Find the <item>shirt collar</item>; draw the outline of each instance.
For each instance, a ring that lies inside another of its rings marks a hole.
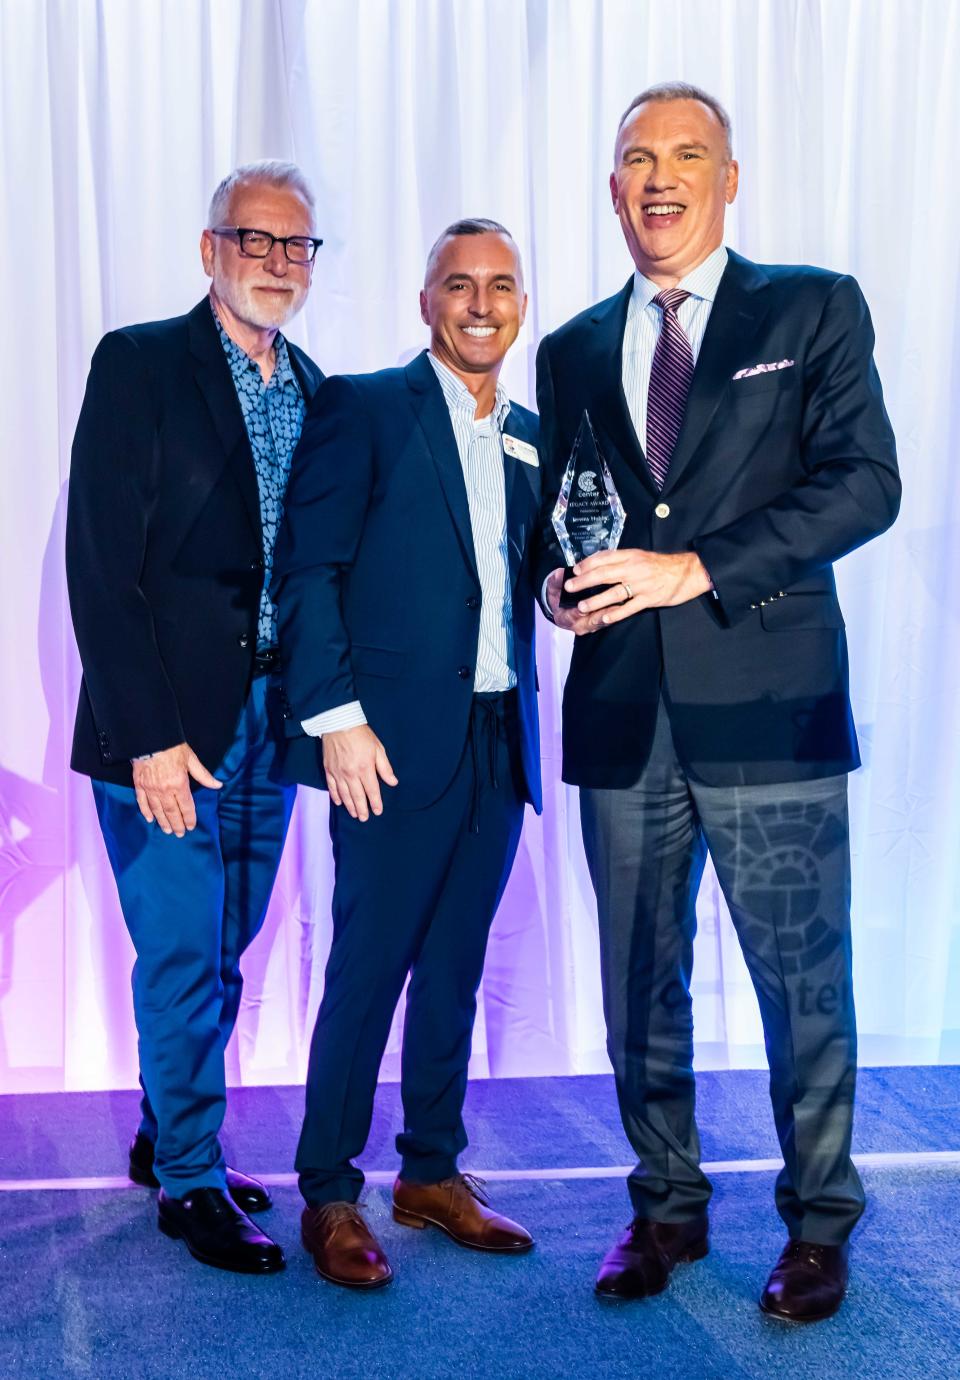
[[[448,408],[468,411],[472,421],[475,417],[476,402],[463,380],[429,351],[428,358],[438,378]],[[492,416],[498,429],[502,428],[510,409],[510,401],[504,386],[498,379],[496,390],[496,396]]]
[[[233,370],[252,368],[257,371],[258,377],[262,379],[258,365],[226,332],[215,306],[211,298],[210,305],[225,353]],[[275,363],[271,383],[276,379],[277,386],[281,387],[291,383],[299,389],[299,384],[292,366],[287,343],[279,330],[274,338]]]
[[[677,289],[684,290],[692,296],[712,303],[728,261],[728,251],[722,244],[676,285]],[[649,305],[662,289],[639,272],[635,270],[630,312],[640,312]]]

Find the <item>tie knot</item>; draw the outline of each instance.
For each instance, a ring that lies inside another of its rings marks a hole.
[[[653,300],[654,305],[658,306],[665,312],[675,313],[677,309],[691,294],[687,291],[675,288],[663,291],[657,294]]]

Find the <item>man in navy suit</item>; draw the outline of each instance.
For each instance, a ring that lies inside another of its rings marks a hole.
[[[394,1218],[413,1227],[435,1224],[464,1245],[491,1251],[521,1251],[533,1244],[527,1231],[491,1209],[478,1182],[456,1168],[466,1142],[462,1117],[475,1004],[490,926],[516,855],[525,803],[541,809],[531,553],[540,497],[536,417],[509,400],[497,376],[524,319],[526,303],[518,248],[502,225],[480,219],[460,221],[443,232],[429,256],[420,304],[431,346],[405,368],[327,380],[317,392],[294,463],[275,566],[285,698],[290,730],[285,771],[294,781],[328,789],[336,876],[333,900],[334,936],[311,1051],[297,1168],[304,1197],[303,1239],[321,1275],[338,1284],[375,1288],[391,1279],[391,1266],[356,1204],[364,1178],[353,1162],[367,1140],[378,1071],[399,996],[410,974],[402,1052],[403,1131],[397,1142],[403,1163],[394,1188]]]
[[[205,1264],[260,1274],[283,1268],[283,1253],[245,1215],[271,1206],[265,1187],[225,1165],[218,1136],[225,1108],[224,1050],[234,1026],[243,989],[239,960],[262,925],[292,809],[293,791],[273,779],[283,729],[277,677],[276,613],[268,594],[272,555],[290,463],[305,411],[322,375],[278,330],[306,301],[317,246],[313,193],[298,167],[270,160],[236,169],[215,190],[200,248],[211,291],[188,315],[111,331],[96,349],[73,447],[67,530],[67,570],[72,613],[83,670],[71,765],[91,777],[100,824],[136,955],[133,984],[143,1090],[141,1125],[130,1148],[129,1173],[137,1183],[159,1188],[159,1226]]]
[[[577,634],[563,705],[564,780],[580,787],[583,837],[598,904],[607,1040],[624,1123],[639,1162],[629,1181],[634,1220],[602,1264],[596,1286],[601,1294],[637,1298],[663,1290],[675,1263],[707,1254],[709,1183],[701,1171],[694,1108],[690,984],[697,890],[709,847],[759,999],[771,1074],[771,1095],[784,1162],[775,1198],[790,1237],[760,1299],[765,1311],[787,1319],[815,1321],[840,1307],[847,1277],[847,1239],[863,1209],[863,1191],[850,1155],[856,1048],[851,972],[847,773],[860,764],[848,693],[847,651],[831,563],[891,525],[901,494],[893,439],[872,357],[873,333],[866,304],[853,278],[810,267],[758,266],[723,248],[724,211],[738,190],[727,115],[710,95],[680,83],[647,90],[631,104],[619,126],[610,192],[637,270],[624,290],[545,337],[538,357],[538,395],[543,436],[546,599],[556,622]],[[569,572],[550,534],[549,516],[583,411],[588,411],[628,517],[620,549],[591,555]],[[570,612],[557,603],[563,580],[572,594],[605,586]]]

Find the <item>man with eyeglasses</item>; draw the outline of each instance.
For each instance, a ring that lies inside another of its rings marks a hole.
[[[111,331],[95,351],[73,448],[67,531],[67,570],[73,620],[83,668],[72,768],[91,777],[100,824],[136,955],[133,989],[143,1091],[141,1125],[130,1147],[129,1176],[144,1186],[159,1187],[159,1227],[207,1265],[247,1273],[273,1273],[284,1266],[283,1252],[246,1215],[272,1205],[265,1186],[226,1166],[218,1137],[225,1108],[224,1050],[234,1027],[243,986],[238,960],[263,923],[292,808],[294,789],[271,780],[278,744],[276,613],[268,591],[287,478],[306,409],[323,377],[311,360],[279,333],[308,297],[316,248],[314,195],[299,168],[269,160],[237,168],[215,190],[200,248],[210,294],[185,316]]]

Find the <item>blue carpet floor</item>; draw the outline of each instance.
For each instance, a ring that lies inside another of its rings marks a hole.
[[[677,1270],[665,1295],[641,1303],[617,1304],[595,1299],[591,1285],[599,1258],[630,1215],[624,1187],[617,1179],[508,1180],[490,1185],[497,1206],[531,1227],[538,1246],[525,1258],[490,1257],[461,1250],[436,1231],[410,1231],[391,1222],[387,1188],[368,1189],[369,1214],[397,1271],[394,1285],[367,1296],[340,1290],[319,1280],[298,1244],[299,1198],[294,1188],[275,1189],[276,1208],[262,1220],[287,1249],[289,1268],[280,1276],[254,1280],[201,1267],[155,1229],[152,1195],[142,1190],[0,1192],[0,1376],[153,1380],[273,1377],[408,1377],[457,1380],[646,1377],[814,1377],[960,1379],[960,1181],[955,1165],[865,1168],[869,1208],[854,1238],[851,1295],[838,1317],[813,1327],[792,1328],[761,1316],[755,1302],[784,1238],[772,1201],[773,1172],[731,1173],[716,1176],[711,1255]],[[625,1164],[629,1159],[609,1078],[477,1082],[470,1090],[468,1165],[498,1169]],[[130,1093],[0,1098],[0,1180],[121,1174],[136,1107]],[[860,1152],[960,1150],[960,1069],[865,1070],[861,1075],[856,1147]],[[776,1155],[763,1074],[730,1072],[699,1076],[699,1109],[706,1160],[755,1159]],[[234,1091],[226,1136],[233,1161],[250,1172],[288,1172],[296,1136],[301,1093],[293,1088]],[[393,1169],[398,1093],[383,1086],[365,1166]]]

